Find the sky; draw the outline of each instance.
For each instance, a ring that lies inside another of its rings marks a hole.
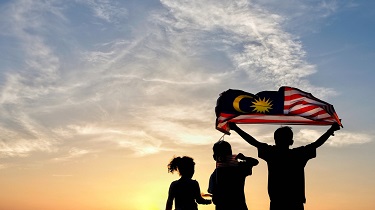
[[[308,92],[333,105],[344,126],[317,151],[317,156],[306,165],[306,209],[333,210],[371,210],[375,208],[373,197],[375,193],[375,155],[374,130],[375,50],[375,2],[360,0],[286,0],[282,2],[274,0],[125,0],[121,1],[109,0],[1,0],[0,6],[0,209],[25,210],[155,210],[164,209],[170,182],[179,179],[179,175],[167,173],[167,165],[174,156],[192,156],[196,164],[194,178],[199,182],[202,193],[207,192],[209,176],[216,167],[212,155],[212,146],[222,135],[215,127],[215,105],[220,93],[228,89],[240,89],[254,94],[264,90],[277,90],[282,86],[292,86]],[[247,204],[250,210],[268,209],[269,203],[267,192],[267,164],[258,158],[261,162],[253,170],[253,175],[247,178],[245,188]],[[314,141],[330,127],[324,126],[307,126],[293,125],[295,147]],[[260,141],[273,144],[273,131],[281,125],[239,125]],[[257,151],[234,133],[223,138],[232,144],[233,152],[257,158]],[[200,210],[214,210],[214,205],[200,206]]]

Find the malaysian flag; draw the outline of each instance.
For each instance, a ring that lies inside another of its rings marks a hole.
[[[311,94],[292,87],[283,86],[277,91],[263,91],[256,94],[247,93],[241,90],[236,90],[230,89],[220,94],[215,110],[216,114],[216,128],[224,133],[229,134],[228,122],[233,122],[243,124],[287,124],[291,125],[295,124],[304,125],[330,125],[336,122],[342,126],[339,118],[332,105],[315,97]]]

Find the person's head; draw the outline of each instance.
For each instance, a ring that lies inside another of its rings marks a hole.
[[[180,176],[183,177],[192,178],[192,177],[194,173],[194,168],[195,164],[192,157],[184,156],[182,157],[174,157],[170,162],[168,165],[168,172],[173,173],[174,171],[178,171]]]
[[[293,145],[293,135],[292,128],[288,126],[283,126],[279,128],[274,132],[274,138],[276,146],[287,147]]]
[[[232,155],[232,152],[231,145],[227,142],[223,140],[219,140],[221,141],[216,142],[213,147],[213,157],[215,161],[220,161],[218,162],[225,161],[226,156]]]

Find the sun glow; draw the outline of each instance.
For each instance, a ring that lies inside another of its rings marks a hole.
[[[255,105],[250,106],[254,108],[253,111],[255,111],[259,113],[264,113],[265,115],[265,113],[270,111],[271,108],[272,110],[272,100],[271,102],[268,98],[266,101],[266,98],[261,99],[261,97],[259,100],[255,99],[255,102],[251,102]]]

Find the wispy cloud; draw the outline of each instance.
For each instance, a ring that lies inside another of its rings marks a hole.
[[[8,7],[8,11],[2,14],[8,14],[7,19],[12,22],[8,29],[7,33],[11,34],[20,41],[21,53],[24,55],[22,69],[17,69],[13,72],[8,72],[4,74],[5,78],[1,88],[0,97],[0,109],[2,114],[1,129],[3,133],[8,134],[2,140],[1,149],[4,156],[27,156],[29,152],[36,151],[51,151],[55,140],[54,135],[48,131],[48,128],[38,123],[33,115],[34,109],[34,102],[49,94],[52,86],[58,78],[59,58],[55,56],[50,48],[41,36],[35,35],[34,31],[43,27],[44,20],[36,15],[42,10],[54,11],[49,4],[42,5],[38,3],[32,5],[30,1],[22,1]]]
[[[343,131],[339,131],[335,132],[335,136],[330,138],[331,139],[327,140],[326,144],[334,147],[345,146],[355,144],[362,144],[367,143],[371,141],[373,141],[373,137],[367,134]],[[323,134],[315,130],[305,129],[301,129],[299,133],[296,135],[296,139],[303,142],[310,142],[314,141],[320,137]]]
[[[90,153],[90,151],[83,149],[81,149],[75,148],[74,147],[70,149],[66,155],[59,157],[53,158],[53,161],[59,161],[57,162],[64,161],[68,161],[72,159],[75,159],[81,157]]]
[[[169,13],[160,18],[162,26],[167,29],[171,35],[169,40],[178,46],[183,40],[185,51],[189,51],[189,48],[193,48],[195,53],[203,52],[206,50],[216,53],[221,53],[228,58],[233,66],[232,70],[238,74],[246,73],[249,81],[253,84],[270,89],[275,89],[283,85],[297,86],[308,91],[312,91],[323,97],[334,94],[333,90],[327,88],[313,87],[305,77],[316,72],[316,68],[305,61],[305,52],[297,37],[285,31],[282,26],[286,20],[279,15],[271,12],[257,4],[251,3],[247,1],[238,1],[234,2],[226,1],[207,1],[203,2],[195,1],[184,2],[163,0],[162,3],[169,8]],[[223,71],[225,69],[217,69],[217,72]]]
[[[63,161],[81,157],[113,147],[131,149],[135,155],[151,154],[170,149],[175,144],[212,144],[212,136],[219,135],[214,128],[214,106],[219,93],[229,88],[238,88],[253,92],[264,90],[275,90],[282,85],[292,85],[313,93],[318,97],[334,96],[335,91],[329,88],[315,86],[309,83],[308,76],[316,72],[315,66],[307,62],[302,45],[297,36],[284,29],[289,18],[258,1],[186,1],[162,0],[156,9],[143,11],[139,14],[133,14],[129,4],[120,1],[98,0],[82,0],[64,4],[57,1],[11,1],[2,7],[1,20],[2,28],[8,27],[0,33],[3,39],[15,41],[19,44],[10,50],[21,57],[1,71],[0,104],[0,131],[4,134],[0,140],[1,157],[29,156],[32,152],[54,152],[57,160]],[[324,7],[334,12],[334,4],[328,2]]]
[[[93,12],[95,17],[102,19],[108,22],[118,22],[120,18],[122,18],[126,17],[128,13],[126,8],[123,7],[119,2],[108,0],[79,0],[77,1],[87,5],[91,8]]]
[[[288,0],[284,1],[282,5],[278,0],[269,0],[265,1],[259,0],[253,0],[252,3],[268,10],[273,13],[276,13],[283,17],[285,21],[281,23],[284,29],[288,31],[292,31],[296,35],[315,33],[321,29],[322,25],[330,24],[326,20],[333,15],[339,10],[353,4],[352,0],[346,1],[329,0],[315,1],[310,1]]]

